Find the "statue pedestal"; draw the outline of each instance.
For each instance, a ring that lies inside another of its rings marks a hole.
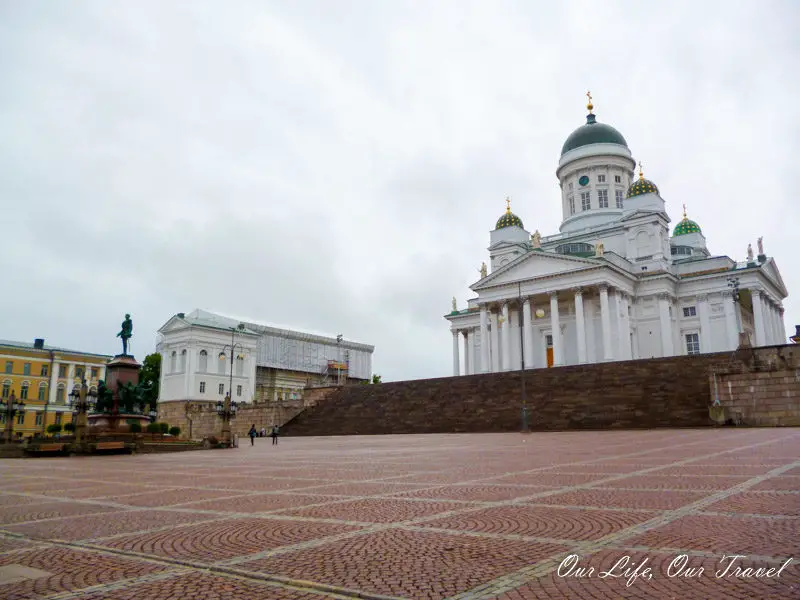
[[[106,366],[106,385],[113,393],[114,404],[118,407],[120,401],[119,386],[129,383],[136,385],[139,381],[139,372],[141,365],[132,355],[123,355],[116,355]],[[114,429],[118,428],[118,422],[121,415],[107,417],[110,418],[109,426]]]

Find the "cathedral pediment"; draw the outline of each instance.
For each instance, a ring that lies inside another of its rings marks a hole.
[[[593,259],[581,258],[535,250],[529,252],[510,263],[502,267],[471,287],[473,291],[489,287],[511,283],[521,280],[526,280],[578,271],[598,268],[606,264]]]
[[[788,292],[775,262],[774,258],[769,258],[761,267],[762,271],[773,281],[784,295],[788,297]]]
[[[159,330],[158,329],[159,333],[165,333],[172,332],[180,330],[185,329],[189,326],[182,318],[177,315],[173,315]]]

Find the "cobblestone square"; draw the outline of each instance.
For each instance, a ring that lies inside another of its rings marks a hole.
[[[0,566],[20,575],[0,583],[0,597],[9,599],[96,600],[362,598],[456,599],[623,598],[800,598],[800,431],[789,429],[718,429],[512,434],[285,438],[275,447],[266,438],[234,449],[154,455],[43,458],[0,461]],[[737,575],[715,577],[725,555],[740,555]],[[600,573],[625,559],[625,567],[601,578]],[[674,560],[686,560],[689,566],[677,575]],[[576,554],[582,570],[565,568]]]

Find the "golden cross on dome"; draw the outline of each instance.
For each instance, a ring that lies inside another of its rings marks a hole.
[[[643,180],[644,178],[643,176],[642,163],[643,162],[639,161],[639,176],[640,180]]]
[[[510,213],[510,197],[508,197],[506,198],[507,208],[507,213],[511,214]]]
[[[593,109],[592,98],[590,91],[587,90],[586,97],[587,95],[588,100],[587,109],[588,109],[590,114],[591,114]]]
[[[686,219],[687,219],[686,206],[687,205],[683,204],[683,218]]]

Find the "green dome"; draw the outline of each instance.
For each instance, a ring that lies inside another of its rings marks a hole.
[[[673,237],[683,235],[694,233],[701,233],[701,229],[697,223],[691,220],[684,216],[683,220],[678,223],[675,228],[673,232]]]
[[[621,133],[614,128],[608,125],[596,122],[595,115],[590,113],[586,118],[587,123],[573,131],[566,140],[562,148],[562,155],[576,148],[592,144],[606,143],[622,145],[627,148],[627,144]]]
[[[496,229],[499,229],[512,226],[516,226],[520,228],[524,229],[523,223],[519,217],[511,212],[509,208],[506,213],[501,216],[498,220],[496,224]]]
[[[626,194],[626,198],[629,198],[649,193],[659,193],[658,189],[654,183],[640,175],[640,178],[630,186]]]

